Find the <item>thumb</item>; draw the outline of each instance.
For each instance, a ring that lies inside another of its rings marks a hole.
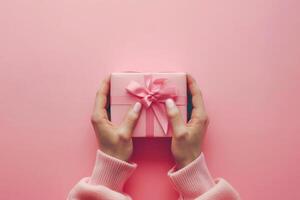
[[[134,128],[139,117],[142,106],[140,102],[136,102],[128,111],[125,116],[120,126],[121,132],[122,135],[127,138],[131,137],[134,130]]]
[[[176,136],[181,136],[179,135],[186,133],[183,131],[185,127],[185,124],[181,114],[175,103],[173,99],[169,98],[170,99],[167,99],[165,103],[166,105],[167,111],[167,115],[171,124],[173,131],[173,135]]]

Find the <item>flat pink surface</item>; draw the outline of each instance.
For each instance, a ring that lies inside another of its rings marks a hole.
[[[270,0],[186,1],[162,0],[144,1],[124,0],[120,1],[86,0],[49,0],[7,1],[1,0],[0,5],[0,94],[0,199],[12,200],[19,199],[46,199],[53,200],[64,199],[71,188],[81,177],[90,175],[93,165],[97,147],[90,120],[95,94],[101,79],[110,72],[127,70],[150,71],[185,71],[193,74],[202,89],[211,122],[206,139],[204,149],[209,167],[214,177],[223,176],[239,191],[244,200],[267,200],[300,199],[300,175],[299,171],[300,153],[300,128],[299,123],[300,103],[300,0]],[[176,199],[177,195],[169,183],[165,173],[173,165],[168,139],[152,140],[135,140],[135,151],[133,160],[139,164],[139,168],[126,186],[126,191],[132,195],[134,199],[151,200]]]

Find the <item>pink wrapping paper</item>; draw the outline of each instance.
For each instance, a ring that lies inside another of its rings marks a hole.
[[[153,98],[153,93],[159,91],[159,93],[169,94],[173,98],[181,113],[185,122],[187,118],[187,102],[186,73],[181,72],[173,73],[162,72],[160,73],[150,73],[128,72],[120,72],[111,74],[110,104],[111,120],[113,123],[120,124],[129,108],[133,104],[138,101],[142,103],[143,107],[140,116],[133,133],[133,137],[168,137],[172,136],[172,129],[167,117],[164,102],[165,96],[160,94],[159,98]],[[142,89],[149,92],[139,96],[133,92],[139,93]],[[176,95],[174,97],[174,90],[176,91]],[[157,92],[155,96],[157,97]]]

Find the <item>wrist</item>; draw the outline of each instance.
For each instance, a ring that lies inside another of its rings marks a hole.
[[[128,151],[122,149],[120,150],[108,148],[102,148],[100,149],[99,147],[99,150],[108,155],[115,158],[123,161],[128,162],[131,156],[132,152],[133,151],[128,152]]]
[[[185,156],[184,159],[179,159],[175,160],[176,164],[176,169],[180,169],[185,167],[191,163],[199,157],[201,153],[201,151],[199,152],[192,153],[188,156]]]

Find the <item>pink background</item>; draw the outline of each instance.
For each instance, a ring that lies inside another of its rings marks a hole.
[[[90,175],[95,158],[96,142],[90,122],[90,116],[99,82],[107,74],[113,71],[133,70],[146,71],[185,71],[193,74],[202,89],[211,122],[206,139],[204,149],[209,167],[214,177],[223,176],[237,189],[245,200],[265,200],[300,199],[299,187],[300,183],[299,163],[300,159],[299,93],[300,79],[300,2],[296,0],[279,0],[177,1],[158,0],[148,1],[126,0],[85,0],[30,0],[26,1],[2,0],[0,4],[0,134],[0,199],[64,199],[71,188],[81,177]],[[126,186],[126,191],[136,199],[151,200],[176,199],[177,195],[169,183],[165,173],[173,164],[169,149],[169,141],[165,139],[155,140],[140,140],[135,141],[135,153],[132,160],[139,164],[139,168]]]

